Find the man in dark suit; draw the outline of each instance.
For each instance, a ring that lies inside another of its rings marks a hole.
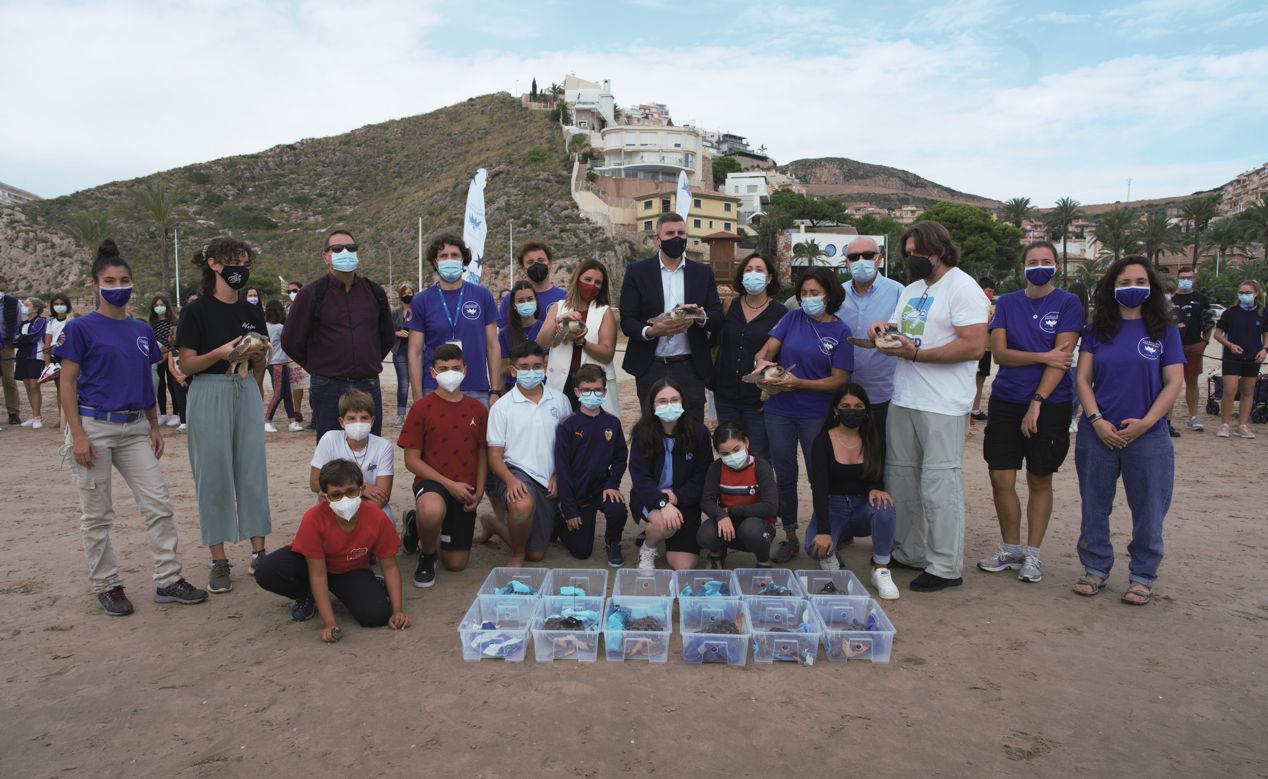
[[[19,399],[17,385],[14,376],[16,361],[16,338],[20,331],[19,300],[15,296],[8,294],[8,279],[0,275],[0,375],[2,379],[4,399],[8,415],[8,425],[20,425],[18,410]]]
[[[633,263],[626,270],[620,296],[621,328],[628,338],[623,369],[635,377],[640,404],[644,402],[651,387],[659,379],[667,377],[675,381],[683,392],[685,409],[699,421],[703,421],[705,397],[705,378],[713,371],[708,337],[721,328],[723,313],[711,266],[686,260],[687,230],[685,221],[678,213],[666,212],[657,219],[655,242],[659,250],[655,256]],[[683,305],[698,305],[706,314],[706,321],[660,322],[651,325],[648,320]]]

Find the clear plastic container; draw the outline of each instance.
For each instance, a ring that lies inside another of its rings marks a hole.
[[[789,662],[807,666],[812,666],[817,658],[822,623],[807,598],[782,596],[778,597],[751,597],[746,599],[751,622],[753,658],[756,663]]]
[[[547,579],[550,573],[550,569],[542,568],[520,568],[498,567],[491,570],[477,593],[481,595],[502,595],[540,597]],[[497,592],[513,582],[528,588],[532,592],[522,593],[513,593]]]
[[[556,660],[574,660],[584,662],[595,662],[597,658],[604,615],[604,598],[576,597],[569,596],[557,597],[546,596],[541,601],[541,607],[532,622],[531,630],[533,638],[536,662],[552,662]],[[594,613],[590,627],[563,629],[546,629],[545,622],[555,616],[568,616],[578,613]]]
[[[564,594],[562,590],[567,587],[580,590],[569,594],[585,597],[605,597],[609,573],[606,569],[580,569],[556,568],[550,570],[550,574],[546,581],[543,591],[543,596],[554,596]]]
[[[749,626],[750,622],[746,603],[742,598],[699,597],[679,599],[680,625],[683,659],[687,664],[722,664],[742,666],[746,663],[751,635]],[[718,624],[732,625],[737,629],[737,633],[722,632],[717,629]]]
[[[721,597],[740,597],[740,591],[734,570],[714,570],[691,569],[676,571],[676,586],[679,598],[702,597],[714,592]]]
[[[804,593],[793,571],[783,568],[740,568],[734,570],[741,596],[745,597],[760,596],[785,597],[802,597]]]
[[[799,569],[794,572],[794,576],[805,595],[810,597],[829,596],[870,596],[870,594],[854,573],[848,570],[828,571],[817,569]]]
[[[827,659],[832,662],[863,660],[875,663],[889,663],[896,629],[877,602],[869,597],[841,596],[822,596],[809,599],[824,628],[824,641]]]
[[[605,651],[607,660],[615,662],[645,660],[651,663],[666,663],[668,658],[673,614],[673,597],[619,596],[615,595],[607,601],[603,625]],[[633,630],[613,627],[612,615],[619,609],[629,609],[631,618],[653,617],[661,621],[663,630]],[[618,587],[620,582],[619,571],[617,579]]]
[[[526,655],[528,644],[528,631],[541,605],[540,599],[516,596],[478,595],[458,626],[464,660],[473,662],[485,659],[499,659],[511,662],[522,662]]]
[[[643,571],[636,568],[623,568],[616,571],[612,597],[627,596],[676,598],[678,593],[676,572],[672,570]]]

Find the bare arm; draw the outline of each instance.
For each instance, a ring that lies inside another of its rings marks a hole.
[[[893,349],[878,348],[882,353],[920,363],[955,363],[966,362],[980,359],[985,352],[987,336],[987,323],[981,323],[954,327],[956,337],[951,341],[941,346],[932,348],[918,348],[911,340],[904,338],[901,345]]]
[[[423,332],[411,330],[408,337],[407,354],[409,379],[412,392],[416,398],[421,397],[423,369],[424,339]]]
[[[998,327],[989,333],[992,358],[1000,366],[1015,367],[1036,364],[1040,364],[1055,367],[1064,361],[1064,367],[1059,367],[1058,372],[1068,369],[1073,351],[1074,345],[1077,341],[1077,333],[1062,333],[1058,335],[1054,349],[1047,352],[1030,352],[1007,348],[1007,328]],[[1067,347],[1061,336],[1070,336]],[[1064,359],[1060,355],[1061,351],[1065,353]]]
[[[544,350],[549,350],[552,346],[557,325],[556,312],[559,306],[559,302],[549,306],[541,327],[535,339],[536,343]]]
[[[615,317],[610,308],[603,318],[598,335],[597,342],[583,341],[582,345],[586,353],[599,362],[605,364],[611,362],[615,354],[616,338],[616,330],[617,326]],[[542,332],[547,331],[543,325]]]
[[[322,634],[323,640],[333,640],[333,638],[328,639],[327,634],[338,626],[334,615],[330,598],[326,563],[324,559],[316,559],[306,558],[311,593],[318,613],[323,621],[324,629]]]
[[[487,358],[487,363],[490,391],[501,391],[503,385],[500,381],[502,374],[502,359],[497,327],[496,323],[489,323],[485,327]]]
[[[205,371],[217,362],[227,359],[234,346],[243,337],[238,337],[200,356],[194,349],[187,347],[180,347],[179,354],[181,365],[186,375],[193,375]]]
[[[314,493],[320,493],[319,476],[320,468],[310,466],[310,470],[309,489]]]

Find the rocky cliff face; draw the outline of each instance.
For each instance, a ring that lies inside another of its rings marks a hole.
[[[932,182],[906,170],[860,162],[852,159],[832,157],[796,160],[780,167],[781,171],[797,177],[805,186],[807,195],[822,197],[839,196],[849,200],[869,201],[876,205],[892,207],[909,203],[924,207],[942,201],[968,204],[989,208],[1000,207],[999,201],[957,191]]]

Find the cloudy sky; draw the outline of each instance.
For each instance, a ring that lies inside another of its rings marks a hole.
[[[0,0],[0,29],[5,30],[0,88],[7,120],[0,124],[0,180],[51,197],[111,181],[429,111],[475,95],[561,81],[568,71],[592,80],[611,79],[618,103],[664,102],[678,122],[741,133],[782,162],[802,157],[841,156],[904,168],[956,189],[1001,199],[1024,194],[1043,206],[1064,195],[1086,203],[1125,200],[1130,177],[1132,199],[1181,194],[1212,187],[1268,160],[1268,7],[1260,0],[1137,0],[1055,3],[997,0],[947,2],[764,2],[439,0],[271,2],[244,0],[167,1]]]

